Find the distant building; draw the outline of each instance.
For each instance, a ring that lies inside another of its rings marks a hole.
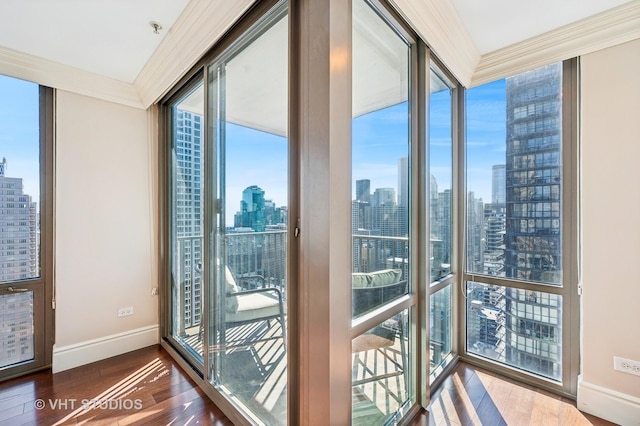
[[[388,206],[397,206],[396,199],[396,191],[392,188],[378,188],[374,191],[372,199],[372,203],[371,203],[373,207]]]
[[[404,156],[406,157],[401,157],[398,161],[398,206],[403,208],[408,211],[409,207],[409,174],[408,157]]]
[[[506,165],[503,164],[499,165],[492,165],[492,204],[505,204],[506,200]]]
[[[562,275],[561,195],[562,83],[562,63],[556,63],[506,79],[507,142],[506,147],[506,196],[505,271],[506,277],[537,282],[561,283]],[[562,351],[561,332],[562,304],[559,296],[517,289],[506,289],[506,361],[557,379],[561,379]],[[530,312],[544,312],[544,315],[531,315]]]
[[[185,320],[181,327],[189,327],[200,324],[201,318],[202,294],[203,228],[202,205],[202,148],[203,116],[184,110],[176,110],[174,114],[176,122],[174,138],[175,170],[174,183],[175,229],[176,245],[175,256],[173,264],[176,269],[174,273],[177,280],[182,284],[184,303],[184,311],[181,316]]]
[[[371,202],[370,179],[362,179],[360,180],[356,180],[356,201],[359,201],[369,203]]]
[[[236,214],[234,222],[234,227],[247,227],[251,228],[256,232],[264,232],[266,227],[265,214],[265,200],[264,196],[265,192],[255,184],[246,188],[242,194],[242,199],[240,203],[240,211]]]
[[[0,209],[2,213],[0,217],[0,261],[0,282],[26,279],[39,276],[38,227],[38,214],[37,203],[33,201],[30,195],[24,193],[22,178],[6,177],[7,161],[3,158],[0,164]]]

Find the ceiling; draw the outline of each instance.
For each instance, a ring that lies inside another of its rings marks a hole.
[[[185,8],[190,0],[0,0],[0,46],[126,82],[132,83]],[[151,20],[160,23],[163,29],[156,35],[150,25]]]
[[[164,38],[180,38],[181,34],[171,29],[189,3],[201,3],[203,0],[0,0],[0,48],[6,48],[131,84],[135,81]],[[628,2],[628,0],[432,0],[436,2],[450,1],[465,26],[479,54],[486,54]],[[154,34],[149,21],[156,21],[164,27],[159,34]]]
[[[629,2],[630,0],[480,0],[450,0],[465,25],[481,55],[491,52],[572,23]]]

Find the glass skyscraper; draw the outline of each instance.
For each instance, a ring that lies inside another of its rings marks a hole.
[[[562,95],[562,63],[556,63],[506,79],[506,126],[507,130],[506,151],[506,202],[505,267],[506,277],[529,281],[557,284],[562,283],[561,187]],[[507,288],[505,293],[506,303],[506,361],[555,378],[561,377],[561,296],[518,289]]]
[[[0,163],[0,209],[3,213],[0,217],[0,226],[2,230],[0,237],[0,282],[32,278],[39,276],[39,262],[37,224],[37,203],[32,200],[31,196],[23,192],[23,182],[22,178],[6,176],[7,162],[4,157]]]

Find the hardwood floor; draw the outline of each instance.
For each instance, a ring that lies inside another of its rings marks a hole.
[[[159,345],[147,348],[56,374],[46,371],[0,383],[0,424],[12,426],[27,425],[62,425],[79,424],[102,425],[232,425],[229,421]],[[503,378],[461,362],[434,395],[429,409],[413,421],[414,425],[611,425],[611,423],[577,411],[573,401],[524,385]]]
[[[415,420],[411,425],[529,425],[533,426],[544,425],[566,426],[571,425],[593,425],[602,426],[615,424],[581,412],[577,409],[574,401],[551,393],[498,376],[485,370],[461,362],[433,395],[428,411]]]
[[[0,383],[0,424],[13,426],[26,425],[61,425],[80,424],[103,425],[232,425],[230,421],[177,365],[166,352],[158,346],[153,346],[56,374],[45,371]]]

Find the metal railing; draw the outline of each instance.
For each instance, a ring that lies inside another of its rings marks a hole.
[[[277,231],[230,233],[224,234],[224,262],[229,268],[238,283],[247,284],[251,287],[278,287],[286,300],[287,278],[287,230]],[[178,237],[174,263],[176,280],[181,283],[174,297],[178,297],[177,312],[181,320],[181,327],[187,328],[199,325],[201,321],[202,309],[202,255],[203,241],[202,236]],[[401,280],[407,280],[409,268],[408,258],[409,250],[409,237],[393,237],[353,235],[353,272],[372,272],[384,269],[400,269],[402,273]],[[264,277],[264,282],[251,282],[254,276]]]

